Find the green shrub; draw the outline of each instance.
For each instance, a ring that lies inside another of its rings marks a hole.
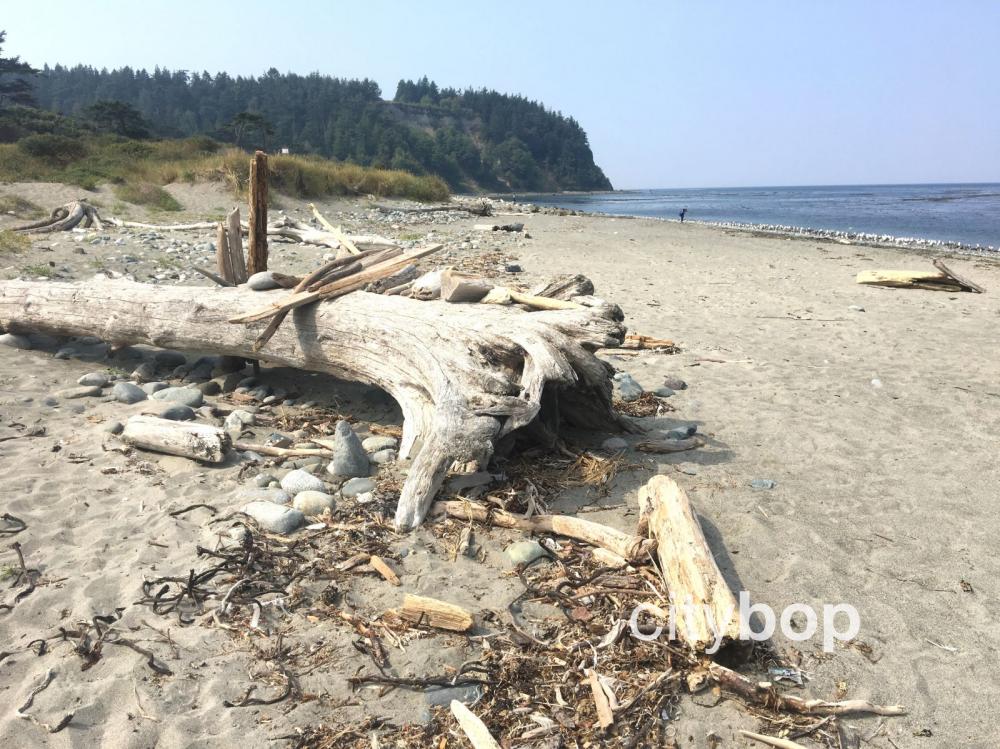
[[[88,151],[80,139],[54,134],[35,134],[23,138],[17,142],[17,146],[27,154],[48,163],[56,165],[67,165],[84,157]]]
[[[114,191],[116,196],[123,201],[135,204],[148,206],[166,211],[177,211],[182,210],[181,204],[160,186],[145,182],[127,183],[115,186]]]

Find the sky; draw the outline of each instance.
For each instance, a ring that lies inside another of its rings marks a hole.
[[[521,94],[573,117],[586,129],[596,160],[619,190],[632,188],[1000,181],[1000,2],[989,0],[685,1],[550,2],[388,2],[380,0],[276,2],[93,0],[82,17],[78,3],[39,0],[5,4],[0,23],[8,34],[4,55],[19,55],[33,66],[83,63],[110,68],[124,65],[257,75],[274,66],[280,71],[377,80],[385,98],[392,98],[398,79],[428,76],[442,86],[487,88]]]

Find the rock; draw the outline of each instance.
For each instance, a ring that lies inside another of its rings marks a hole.
[[[333,456],[327,470],[330,474],[345,477],[364,477],[368,475],[370,468],[369,459],[359,439],[346,421],[340,421],[336,424],[332,447]]]
[[[124,427],[122,423],[118,421],[113,420],[108,422],[103,426],[102,431],[115,435],[119,434],[123,431]]]
[[[670,388],[665,386],[661,386],[653,391],[654,395],[661,398],[665,398],[673,396],[676,392]]]
[[[100,396],[102,392],[101,388],[96,386],[79,386],[58,391],[54,394],[58,397],[65,399],[73,399],[85,397],[91,397]]]
[[[22,350],[29,350],[33,348],[31,341],[27,336],[10,333],[0,335],[0,345]]]
[[[270,486],[271,483],[276,481],[275,477],[268,473],[261,473],[255,478],[255,482],[256,486],[263,488]]]
[[[246,284],[250,289],[257,291],[266,291],[281,288],[281,285],[274,279],[274,275],[272,271],[263,271],[254,274],[249,277]]]
[[[254,519],[262,529],[273,533],[284,534],[291,533],[305,523],[305,517],[302,512],[296,509],[266,501],[255,501],[248,503],[242,507],[242,511]]]
[[[687,383],[681,379],[671,376],[664,377],[664,386],[673,390],[683,390],[687,389]]]
[[[153,381],[144,383],[140,386],[146,394],[151,395],[155,393],[166,389],[170,387],[169,383],[162,381]]]
[[[280,482],[282,488],[289,494],[294,496],[304,491],[310,491],[325,492],[326,488],[326,484],[320,479],[308,472],[301,469],[294,469],[283,477]]]
[[[185,355],[179,352],[170,350],[163,350],[155,353],[154,358],[156,365],[165,369],[173,369],[187,363],[187,359]]]
[[[332,511],[335,504],[334,497],[323,492],[317,491],[304,491],[297,494],[294,498],[292,503],[294,508],[298,510],[307,516],[321,515],[326,510]]]
[[[373,453],[392,448],[396,448],[398,442],[395,438],[387,436],[370,436],[362,441],[362,446],[366,452]]]
[[[77,380],[77,384],[83,386],[94,386],[100,388],[106,387],[110,383],[110,379],[106,373],[93,372],[84,375]]]
[[[59,405],[59,399],[52,396],[48,396],[43,399],[42,402],[45,405],[51,407],[55,407]]]
[[[361,504],[365,504],[374,501],[375,497],[374,492],[366,492],[364,493],[358,494],[355,498],[356,503]]]
[[[223,393],[230,393],[234,391],[243,377],[240,372],[233,372],[220,377],[215,378],[213,381],[218,382]]]
[[[154,381],[156,380],[156,373],[155,366],[150,362],[143,362],[131,373],[130,378],[140,383],[144,383]]]
[[[613,383],[614,395],[624,401],[629,402],[638,399],[644,392],[643,388],[628,374],[623,372],[616,372],[613,377]]]
[[[352,498],[362,494],[374,491],[376,484],[373,479],[366,477],[357,477],[350,479],[344,483],[340,490],[341,494],[346,498]]]
[[[397,457],[397,453],[395,449],[388,448],[371,454],[370,457],[370,462],[379,465],[384,465],[395,461]]]
[[[181,404],[176,404],[168,407],[159,412],[159,417],[165,419],[177,421],[186,421],[195,419],[195,411],[189,406]]]
[[[72,347],[66,346],[57,350],[54,355],[54,358],[60,360],[65,360],[71,358],[77,354],[77,350]]]
[[[777,484],[774,480],[768,479],[752,479],[749,485],[754,489],[770,490],[776,488]]]
[[[522,266],[516,263],[506,263],[504,267],[505,272],[510,273],[519,273],[523,272]]]
[[[620,437],[610,437],[603,442],[601,446],[603,450],[613,452],[619,452],[628,449],[629,443],[624,439]]]
[[[852,305],[847,308],[851,311],[860,312],[864,312],[866,311],[864,307],[856,305]]]
[[[275,447],[282,448],[288,448],[293,444],[293,440],[289,436],[275,432],[267,436],[265,440],[265,444]]]
[[[481,698],[482,694],[481,688],[477,685],[462,687],[451,687],[436,689],[431,689],[424,692],[425,701],[429,707],[448,707],[454,699],[467,704],[472,704]]]
[[[696,467],[689,465],[682,465],[678,466],[678,470],[684,474],[694,476],[699,474]]]
[[[192,408],[196,408],[201,406],[203,402],[203,394],[195,388],[181,387],[170,387],[156,392],[152,396],[153,400],[165,401],[183,404]]]
[[[505,549],[505,553],[514,565],[527,564],[547,555],[546,550],[536,541],[528,540],[513,543]]]
[[[279,505],[287,505],[291,500],[291,496],[286,492],[279,488],[251,488],[247,487],[238,491],[236,495],[236,500],[243,503],[250,502],[268,502]]]
[[[689,424],[664,431],[664,435],[666,439],[677,440],[685,439],[694,435],[697,431],[697,425]]]
[[[245,410],[238,409],[233,411],[225,418],[224,427],[227,431],[234,430],[241,430],[247,426],[252,426],[255,422],[255,415]]]
[[[220,383],[215,380],[209,380],[204,382],[200,382],[195,388],[201,392],[204,396],[211,396],[218,395],[222,389]]]

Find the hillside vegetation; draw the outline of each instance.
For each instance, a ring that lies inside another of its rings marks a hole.
[[[595,163],[585,132],[576,121],[528,99],[485,90],[444,89],[425,79],[400,82],[393,102],[383,101],[377,84],[369,80],[349,80],[320,75],[282,74],[273,69],[258,78],[159,69],[149,72],[126,67],[110,71],[84,66],[71,67],[46,67],[31,79],[34,98],[43,109],[85,119],[108,102],[121,102],[139,110],[153,136],[175,138],[204,135],[242,147],[288,148],[292,154],[310,154],[382,169],[405,170],[420,175],[438,175],[456,190],[610,190],[610,182]]]

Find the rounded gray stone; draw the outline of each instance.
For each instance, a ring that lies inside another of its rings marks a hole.
[[[397,447],[398,442],[394,437],[377,435],[371,436],[362,441],[362,447],[369,453],[375,453],[383,450]]]
[[[286,492],[279,488],[255,487],[246,487],[237,491],[236,500],[244,503],[258,501],[264,502],[265,501],[280,505],[287,505],[291,500],[291,496]]]
[[[31,341],[27,336],[10,333],[7,333],[0,336],[0,345],[1,345],[21,350],[29,350],[33,348]]]
[[[77,384],[83,386],[95,386],[101,388],[105,387],[110,383],[110,379],[107,374],[99,372],[92,372],[84,375],[77,380]]]
[[[366,477],[370,470],[369,458],[357,436],[346,421],[340,421],[336,424],[332,447],[333,456],[327,470],[330,474],[347,478],[352,477]]]
[[[341,494],[346,498],[353,498],[365,493],[372,492],[377,485],[373,479],[365,477],[350,478],[340,489]]]
[[[191,407],[181,404],[177,404],[168,407],[159,413],[159,417],[165,419],[179,421],[189,421],[195,418],[195,412]]]
[[[613,377],[613,382],[614,394],[622,400],[628,402],[636,400],[643,394],[644,390],[629,374],[622,372],[616,372]]]
[[[295,496],[292,502],[292,506],[307,516],[321,515],[324,511],[328,510],[332,511],[335,505],[335,501],[333,496],[324,492],[307,490],[299,493]]]
[[[147,396],[146,392],[140,387],[130,382],[116,382],[111,391],[111,397],[116,401],[127,404],[131,404],[146,400]]]
[[[169,383],[162,381],[153,381],[144,383],[140,386],[146,394],[151,395],[155,393],[166,389],[170,387]]]
[[[202,405],[204,397],[201,391],[194,388],[182,387],[170,387],[156,392],[151,397],[156,400],[177,403],[193,408],[196,408]]]
[[[322,480],[310,473],[301,469],[295,469],[284,476],[280,482],[282,489],[293,496],[305,491],[310,491],[325,492],[327,486]]]
[[[56,392],[55,395],[64,399],[73,399],[87,397],[93,397],[100,396],[102,392],[101,388],[96,386],[87,386],[86,385],[66,389]]]
[[[249,277],[246,284],[250,289],[257,291],[266,291],[281,288],[280,284],[275,280],[273,272],[269,271],[263,271],[254,274]]]
[[[370,459],[371,463],[379,465],[383,465],[394,462],[397,458],[397,453],[395,449],[387,448],[371,454]]]
[[[266,501],[252,501],[243,506],[241,511],[253,518],[261,528],[267,531],[280,534],[289,534],[305,523],[305,517],[302,512],[296,509]]]
[[[512,544],[505,549],[505,553],[514,565],[527,564],[547,555],[546,550],[538,542],[531,540],[524,540]]]
[[[179,352],[170,350],[157,351],[154,356],[154,360],[157,365],[165,369],[168,368],[172,369],[187,363],[187,359],[185,355]]]
[[[106,423],[103,427],[103,431],[115,435],[119,434],[123,431],[124,427],[122,423],[115,420],[113,420]]]

